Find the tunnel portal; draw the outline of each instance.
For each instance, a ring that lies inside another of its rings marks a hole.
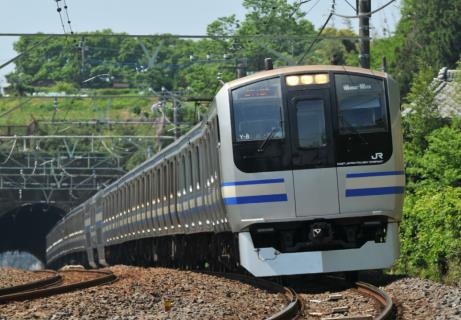
[[[18,251],[27,252],[33,255],[44,264],[46,263],[46,235],[59,220],[64,216],[65,212],[61,209],[43,204],[32,204],[16,208],[0,216],[0,253],[11,251]]]

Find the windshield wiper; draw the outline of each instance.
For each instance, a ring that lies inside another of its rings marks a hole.
[[[363,134],[354,126],[349,123],[348,121],[343,118],[340,120],[342,121],[348,126],[346,127],[342,127],[343,129],[347,129],[348,132],[354,134],[358,137],[361,142],[362,145],[368,145],[368,141],[364,138]]]
[[[258,152],[260,153],[263,152],[266,145],[269,140],[270,140],[277,128],[278,127],[273,127],[265,139],[258,148],[257,151]]]

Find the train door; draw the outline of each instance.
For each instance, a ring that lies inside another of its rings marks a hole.
[[[323,217],[329,214],[339,213],[339,206],[337,182],[337,172],[335,163],[334,146],[330,92],[328,88],[320,88],[307,91],[296,91],[288,93],[288,109],[292,140],[291,148],[292,152],[293,184],[295,193],[295,203],[296,217]]]

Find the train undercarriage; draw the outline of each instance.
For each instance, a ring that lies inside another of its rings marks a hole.
[[[144,266],[170,267],[188,270],[198,269],[202,270],[234,272],[239,270],[237,236],[230,232],[216,234],[210,233],[200,233],[188,235],[178,235],[153,238],[145,238],[131,241],[111,246],[105,248],[105,259],[109,265],[122,264]]]

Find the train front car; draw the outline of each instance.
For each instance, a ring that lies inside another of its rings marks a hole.
[[[399,254],[398,226],[403,206],[404,180],[399,94],[397,84],[387,74],[358,68],[334,66],[306,66],[270,70],[236,80],[223,87],[216,97],[220,127],[222,176],[221,190],[232,231],[238,233],[240,264],[256,276],[267,276],[379,269],[391,266]]]

